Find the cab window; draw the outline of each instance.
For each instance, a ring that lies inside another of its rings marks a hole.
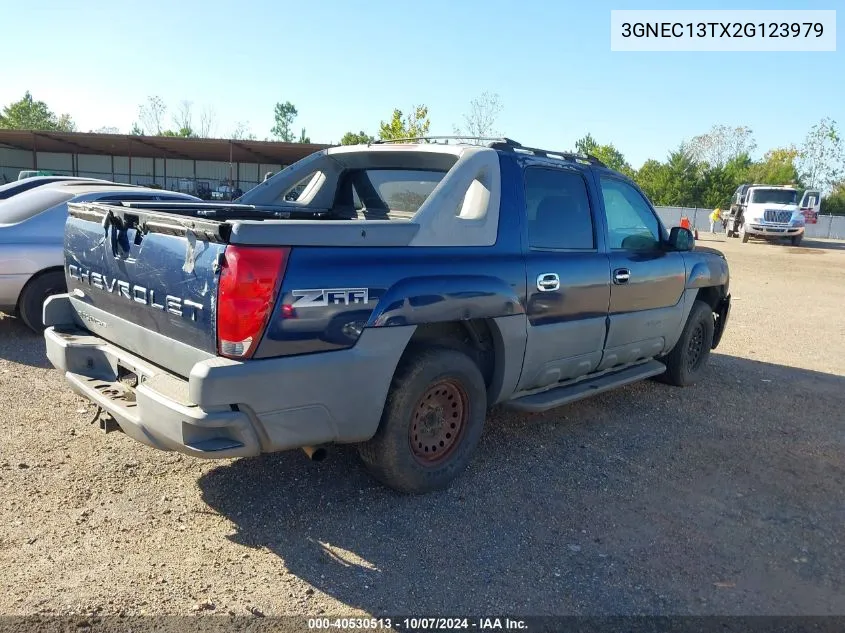
[[[643,196],[631,185],[615,178],[602,176],[600,182],[608,226],[609,240],[609,248],[619,250],[651,251],[659,250],[662,239],[660,223]]]

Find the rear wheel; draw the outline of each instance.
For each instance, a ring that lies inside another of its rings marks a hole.
[[[680,338],[669,354],[663,359],[668,369],[664,375],[664,381],[677,386],[687,386],[695,383],[702,375],[710,354],[714,334],[715,324],[713,310],[708,304],[696,299]]]
[[[51,271],[42,274],[30,280],[22,291],[18,306],[20,315],[25,324],[34,331],[39,333],[44,330],[43,315],[43,304],[49,296],[66,292],[66,284],[64,275],[62,271]]]
[[[427,348],[411,353],[398,369],[390,390],[379,427],[374,437],[359,446],[359,453],[369,472],[382,483],[401,492],[422,493],[445,488],[465,469],[480,438],[487,410],[485,382],[478,366],[465,354],[451,349],[439,348]]]

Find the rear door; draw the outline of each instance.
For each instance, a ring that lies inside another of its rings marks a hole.
[[[681,253],[668,251],[663,246],[667,235],[655,211],[642,193],[628,182],[607,172],[595,174],[601,195],[606,224],[608,253],[610,258],[611,282],[608,336],[600,370],[657,355],[663,350],[667,337],[677,329],[683,314],[682,296],[684,291],[686,274],[684,257]]]
[[[574,166],[550,166],[528,165],[524,171],[527,225],[527,302],[528,327],[525,359],[518,389],[523,390],[541,387],[589,373],[599,365],[605,338],[610,291],[609,263],[596,222],[597,195],[585,170]]]

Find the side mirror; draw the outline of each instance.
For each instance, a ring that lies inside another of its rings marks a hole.
[[[695,242],[693,233],[689,229],[682,227],[671,227],[668,243],[673,251],[692,251]]]

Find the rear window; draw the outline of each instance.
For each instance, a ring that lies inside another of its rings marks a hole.
[[[57,205],[67,201],[73,197],[73,193],[57,188],[52,188],[47,186],[33,189],[19,194],[0,203],[0,225],[7,224],[16,224],[27,220]]]
[[[400,216],[415,214],[444,177],[446,172],[421,170],[371,169],[354,171],[350,175],[355,209],[364,211],[371,210],[383,211]]]

